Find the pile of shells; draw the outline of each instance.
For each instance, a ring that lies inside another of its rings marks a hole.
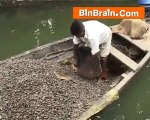
[[[79,118],[83,112],[84,112],[96,101],[108,90],[110,89],[109,84],[105,83],[100,80],[86,80],[77,75],[76,71],[72,67],[68,65],[62,65],[54,61],[42,60],[31,60],[19,59],[7,61],[0,65],[0,119],[23,120],[75,120]],[[71,79],[62,79],[57,76],[63,76]]]

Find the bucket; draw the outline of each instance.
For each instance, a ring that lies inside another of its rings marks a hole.
[[[146,5],[150,4],[150,0],[138,0],[138,3],[142,5]]]
[[[150,0],[138,0],[138,4],[139,4],[145,7],[145,18],[150,18]]]
[[[78,53],[79,51],[79,56],[78,56],[80,60],[79,61],[80,65],[77,69],[77,73],[82,77],[90,80],[94,79],[99,78],[100,73],[101,71],[100,64],[100,60],[98,54],[97,56],[93,56],[91,53],[91,49],[88,47],[80,47]]]

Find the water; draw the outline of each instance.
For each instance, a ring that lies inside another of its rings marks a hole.
[[[22,52],[36,47],[38,42],[41,45],[47,43],[70,36],[69,27],[72,21],[72,6],[76,5],[85,5],[83,6],[90,5],[106,5],[110,6],[114,5],[136,5],[130,0],[126,3],[118,2],[107,2],[103,3],[95,2],[80,2],[82,3],[76,2],[54,2],[41,7],[23,8],[0,9],[0,60],[5,59],[9,57]],[[150,106],[149,102],[150,96],[150,86],[149,88],[150,80],[150,67],[145,67],[134,79],[128,87],[123,91],[121,95],[121,99],[114,103],[101,114],[99,114],[101,120],[150,120],[150,114],[149,110]],[[99,20],[108,25],[117,24],[120,20]],[[99,118],[94,118],[97,119]]]
[[[120,99],[111,105],[102,112],[96,115],[98,116],[92,120],[150,120],[150,106],[149,102],[150,98],[150,86],[149,88],[150,80],[150,74],[149,76],[150,70],[150,62],[140,73],[136,75],[136,76],[132,81],[121,94],[121,99]]]
[[[10,9],[2,9],[0,15],[0,27],[1,25],[0,32],[0,59],[8,58],[9,57],[15,54],[17,54],[30,49],[36,47],[38,40],[40,45],[69,36],[69,31],[68,27],[71,21],[72,20],[67,17],[71,18],[71,11],[67,11],[65,7],[65,4],[61,9],[61,6],[51,4],[48,6],[43,7],[45,8],[39,7],[30,8],[24,9],[26,8]]]
[[[96,2],[91,2],[88,1],[84,2],[56,2],[52,2],[43,6],[34,7],[30,8],[20,8],[0,9],[0,60],[7,58],[13,55],[18,54],[25,51],[33,48],[37,46],[38,41],[40,45],[57,40],[65,37],[70,36],[69,28],[72,21],[72,6],[77,5],[77,6],[96,5],[102,5],[100,6],[109,5],[113,5],[109,2],[102,2],[104,3]],[[99,20],[101,21],[108,25],[118,24],[118,20]],[[124,2],[116,2],[115,5],[120,5],[118,4],[124,5]]]

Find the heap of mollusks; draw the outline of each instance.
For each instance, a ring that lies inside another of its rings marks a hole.
[[[21,120],[76,120],[84,112],[96,101],[108,90],[110,89],[108,83],[104,83],[100,80],[86,80],[82,78],[77,75],[75,70],[71,66],[65,65],[61,65],[55,61],[43,60],[35,60],[17,59],[15,60],[10,60],[0,64],[0,94],[1,98],[0,103],[0,116],[2,119]],[[70,76],[71,79],[66,80],[58,79],[56,74]]]

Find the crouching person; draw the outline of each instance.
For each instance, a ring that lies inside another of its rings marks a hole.
[[[111,29],[107,26],[100,22],[95,20],[91,20],[83,22],[76,20],[74,20],[70,28],[71,33],[74,37],[73,36],[74,50],[74,57],[76,61],[76,66],[79,67],[80,65],[80,58],[82,58],[77,55],[79,55],[79,51],[78,51],[81,46],[88,47],[92,50],[90,51],[92,56],[96,56],[99,55],[100,57],[101,68],[102,70],[101,75],[101,79],[103,80],[107,80],[108,78],[108,71],[107,60],[107,56],[109,55],[111,44],[112,34]]]

